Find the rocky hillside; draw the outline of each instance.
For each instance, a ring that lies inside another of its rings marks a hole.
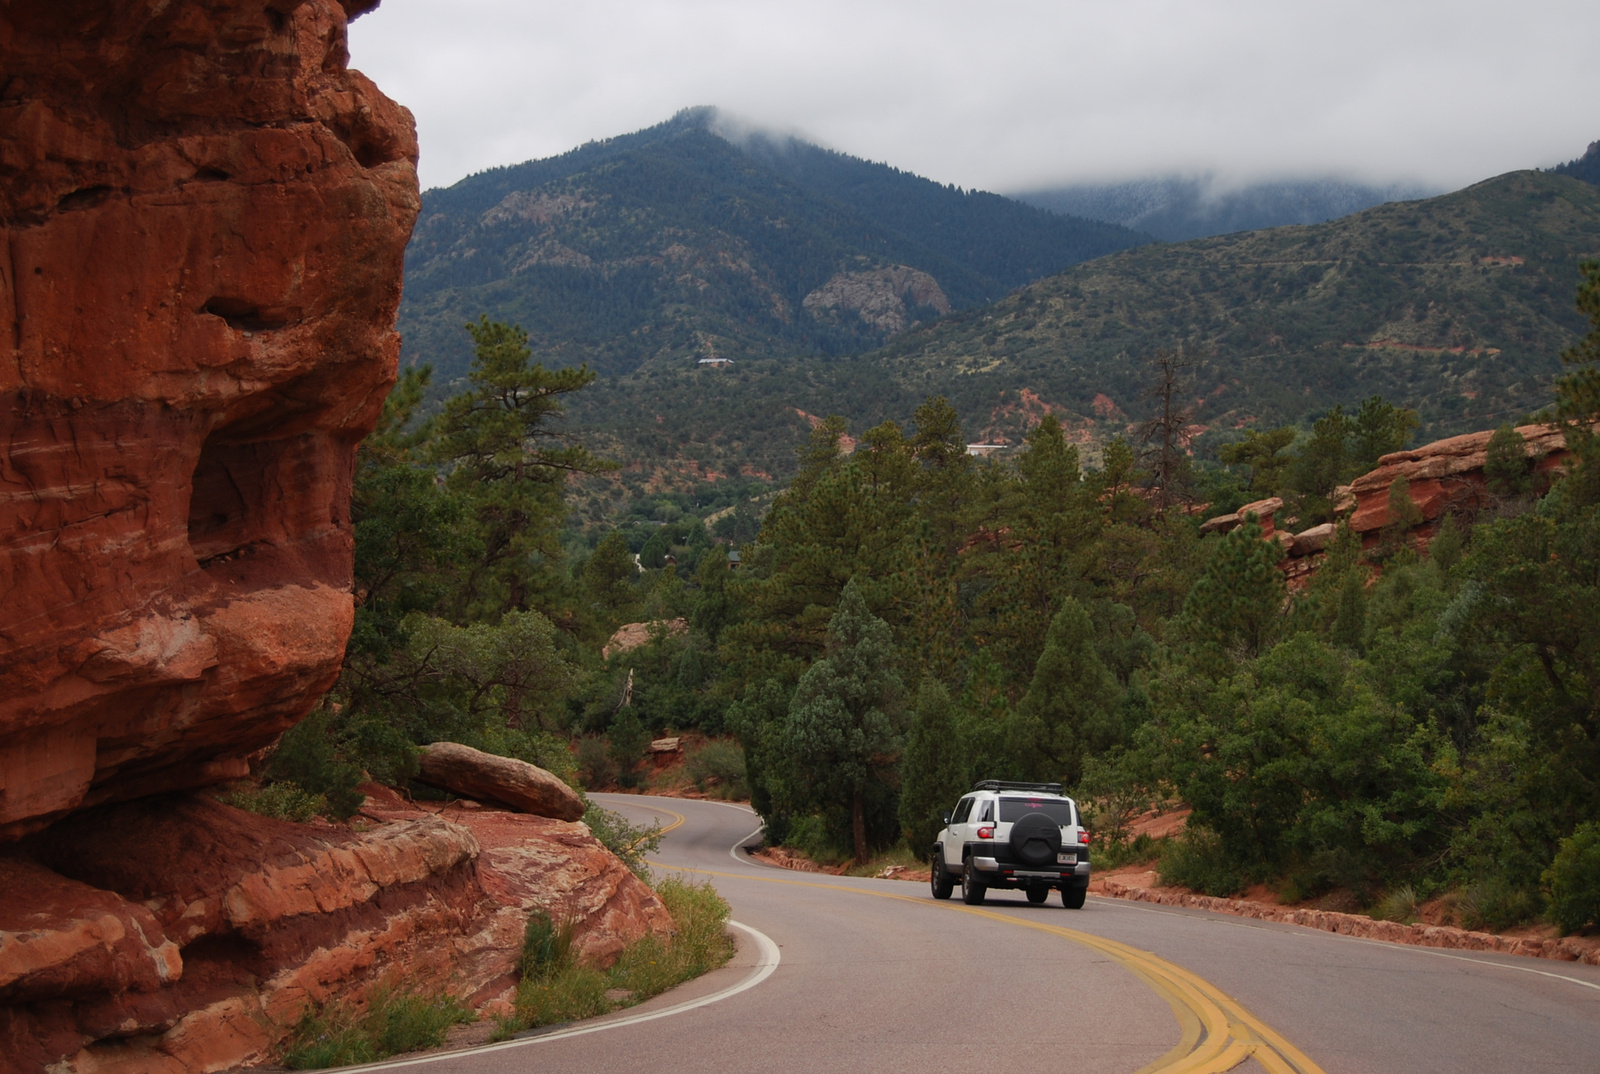
[[[1564,177],[1517,171],[1438,198],[1379,206],[1328,224],[1274,229],[1131,250],[1076,267],[997,303],[904,338],[871,359],[897,382],[944,384],[975,418],[993,409],[1002,393],[1027,389],[1077,415],[1093,415],[1101,397],[1137,416],[1149,357],[1162,348],[1182,348],[1196,363],[1196,421],[1227,429],[1253,422],[1281,425],[1376,393],[1420,411],[1425,436],[1489,427],[1546,405],[1561,351],[1580,335],[1584,322],[1572,304],[1580,260],[1600,252],[1600,189]]]
[[[521,324],[548,365],[589,364],[606,375],[662,367],[692,367],[700,359],[834,355],[873,348],[913,325],[997,299],[1021,284],[1145,239],[1126,228],[1051,214],[993,194],[961,190],[785,137],[732,130],[712,108],[688,110],[657,127],[581,147],[561,156],[493,170],[425,194],[419,226],[407,252],[405,293],[400,319],[407,363],[432,363],[446,381],[463,373],[470,358],[470,342],[460,325],[481,315]]]
[[[1494,426],[1546,406],[1561,351],[1579,336],[1584,321],[1572,304],[1581,259],[1600,255],[1600,189],[1564,176],[1514,172],[1438,198],[1378,206],[1329,223],[1138,247],[1076,266],[981,308],[960,312],[906,334],[879,351],[838,362],[749,362],[728,370],[657,369],[599,382],[577,402],[573,413],[627,463],[690,460],[698,473],[787,467],[811,416],[841,413],[859,430],[888,417],[904,422],[925,397],[943,392],[956,405],[970,439],[1014,442],[1048,409],[1090,443],[1124,431],[1147,414],[1148,359],[1163,348],[1182,349],[1194,362],[1194,419],[1200,446],[1241,426],[1300,423],[1337,403],[1353,404],[1374,393],[1421,412],[1423,439]]]

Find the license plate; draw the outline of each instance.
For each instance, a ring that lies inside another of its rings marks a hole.
[[[1076,853],[1060,852],[1057,856],[1058,864],[1076,864],[1077,858]]]

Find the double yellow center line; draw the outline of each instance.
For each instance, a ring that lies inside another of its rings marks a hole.
[[[1169,1052],[1133,1074],[1222,1074],[1252,1057],[1271,1074],[1326,1074],[1320,1066],[1221,989],[1183,967],[1129,945],[1071,929],[1031,921],[985,909],[955,904],[930,904],[928,900],[887,892],[795,879],[735,874],[651,862],[652,867],[740,880],[811,887],[901,901],[988,918],[1001,923],[1046,932],[1100,952],[1134,973],[1169,1004],[1180,1026],[1180,1040]],[[652,805],[651,809],[672,815],[674,822],[660,830],[663,834],[685,823],[684,815]]]

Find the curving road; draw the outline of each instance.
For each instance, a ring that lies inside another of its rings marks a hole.
[[[634,822],[670,825],[655,864],[710,879],[732,906],[742,945],[732,965],[619,1015],[486,1049],[383,1066],[433,1072],[651,1072],[887,1072],[1016,1068],[1112,1074],[1201,1074],[1225,1070],[1310,1074],[1450,1074],[1483,1069],[1593,1073],[1600,1069],[1600,967],[1389,945],[1284,925],[1092,897],[1082,911],[1026,904],[1021,892],[998,892],[982,908],[933,901],[925,884],[819,876],[766,867],[733,849],[755,836],[758,820],[748,809],[721,803],[615,795],[596,797]]]

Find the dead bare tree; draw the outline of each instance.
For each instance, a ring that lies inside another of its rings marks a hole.
[[[1141,398],[1154,404],[1154,415],[1138,427],[1138,437],[1144,448],[1142,461],[1149,472],[1155,509],[1163,515],[1173,503],[1186,503],[1192,500],[1187,442],[1194,412],[1186,403],[1192,396],[1193,384],[1189,372],[1194,363],[1183,352],[1163,349],[1157,352],[1148,362],[1152,378]]]

